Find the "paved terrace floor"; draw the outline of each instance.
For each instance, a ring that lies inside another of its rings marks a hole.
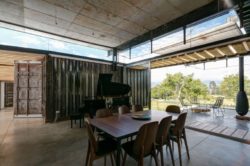
[[[20,119],[17,118],[13,119],[13,113],[12,109],[0,110],[0,166],[58,166],[77,166],[84,165],[87,145],[87,139],[86,130],[83,128],[79,129],[78,125],[71,129],[69,121],[65,121],[51,124],[44,124],[42,119],[37,118],[29,119],[24,118]],[[187,159],[184,147],[182,147],[183,165],[190,166],[250,166],[250,145],[215,136],[193,131],[187,129],[187,137],[190,150],[191,160]],[[211,120],[218,123],[225,123],[232,126],[243,128],[248,128],[250,123],[242,122],[236,122],[233,118],[236,113],[227,111],[226,115],[223,119],[215,118],[208,113],[204,113],[188,114],[188,121],[190,122],[194,120],[202,120],[206,121]],[[171,165],[170,155],[164,152],[165,161],[165,165]],[[175,144],[174,151],[175,164],[179,166],[177,148]],[[136,162],[132,159],[128,157],[126,163],[127,166],[136,165]],[[150,163],[150,158],[145,158],[145,166],[154,165],[154,162]],[[99,159],[93,164],[97,166],[103,165],[103,159]],[[111,165],[108,158],[108,165]]]

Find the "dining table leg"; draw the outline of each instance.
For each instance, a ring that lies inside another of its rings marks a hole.
[[[121,139],[117,140],[117,149],[116,162],[116,166],[120,166],[121,164],[121,160],[120,162],[121,158],[120,160],[121,152],[121,140],[119,140]]]

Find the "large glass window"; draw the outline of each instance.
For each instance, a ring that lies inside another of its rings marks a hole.
[[[177,51],[183,50],[189,48],[224,39],[241,35],[242,33],[238,26],[239,20],[235,11],[231,10],[214,17],[191,24],[186,26],[186,44],[184,44],[184,33],[183,28],[180,28],[153,39],[152,48],[152,54],[151,51],[151,45],[150,41],[136,46],[132,47],[130,51],[126,50],[119,53],[120,59],[119,57],[119,62],[127,63],[134,62],[165,54],[171,53]],[[126,56],[123,54],[126,53]]]
[[[182,65],[151,70],[152,106],[153,109],[161,110],[165,109],[167,105],[172,104],[176,104],[181,106],[181,99],[185,104],[194,105],[207,105],[214,104],[217,97],[222,96],[224,97],[224,102],[223,107],[228,108],[235,108],[236,102],[236,95],[238,91],[239,65],[238,57],[225,60],[221,60],[213,62],[209,62],[197,64],[189,65]],[[246,65],[250,65],[247,62]]]
[[[80,56],[93,58],[107,60],[111,61],[112,60],[112,56],[108,56],[108,54],[107,50],[105,50],[89,47],[83,45],[62,41],[53,39],[46,37],[36,35],[17,31],[4,28],[0,28],[0,44],[5,45],[21,47],[37,49],[44,50],[54,51],[58,52],[71,54]]]

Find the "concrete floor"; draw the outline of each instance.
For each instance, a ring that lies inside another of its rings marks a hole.
[[[78,125],[71,129],[69,121],[65,121],[51,124],[44,124],[43,119],[35,118],[26,119],[24,118],[17,118],[13,119],[13,113],[11,109],[0,110],[0,166],[49,166],[47,165],[73,166],[84,165],[86,153],[87,141],[86,132],[84,128],[79,129]],[[250,145],[222,138],[201,133],[190,130],[187,129],[187,137],[190,150],[191,159],[188,161],[183,145],[183,165],[192,166],[250,166]],[[204,120],[209,120],[211,116],[200,114],[197,115],[189,113],[188,121],[196,120],[200,116],[205,116]],[[171,165],[171,162],[169,154],[164,152],[165,160],[165,165]],[[136,165],[136,162],[132,159],[128,157],[126,163],[127,166]],[[176,145],[174,148],[175,164],[179,165]],[[144,161],[146,166],[155,164],[150,162],[150,158],[146,158]],[[103,159],[95,161],[94,165],[103,165]],[[108,159],[108,165],[111,165]]]

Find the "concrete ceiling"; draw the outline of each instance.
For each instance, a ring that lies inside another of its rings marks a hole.
[[[170,21],[175,19],[211,2],[213,0],[131,0],[0,0],[0,21],[7,22],[63,36],[75,39],[112,47],[117,46],[131,39]]]
[[[0,81],[14,81],[14,65],[15,61],[41,61],[44,57],[44,55],[38,54],[29,53],[10,51],[0,50]]]

